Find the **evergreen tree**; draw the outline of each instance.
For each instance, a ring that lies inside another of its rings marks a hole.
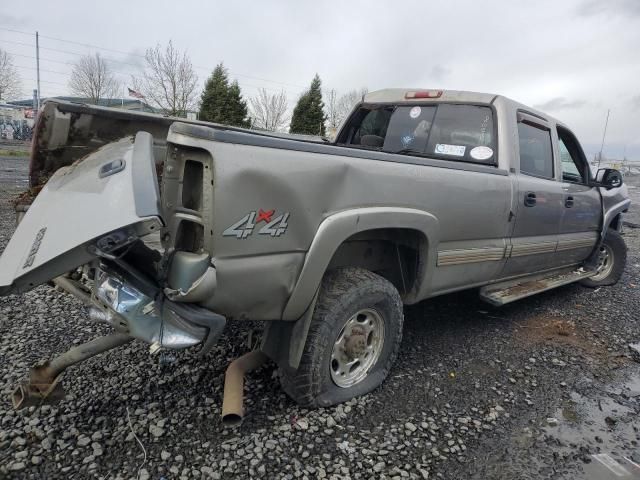
[[[211,75],[207,80],[201,98],[201,105],[199,119],[216,123],[227,124],[227,119],[229,99],[229,88],[228,73],[222,62],[215,67]]]
[[[306,133],[304,124],[309,107],[310,98],[309,97],[309,91],[302,93],[293,111],[290,126],[290,133]]]
[[[324,111],[324,104],[322,100],[321,83],[320,77],[316,74],[311,83],[309,90],[302,94],[294,109],[290,127],[290,133],[296,133],[314,135],[325,135],[325,125],[326,117]]]
[[[242,97],[240,86],[236,80],[230,83],[227,70],[221,62],[216,67],[207,81],[201,98],[200,119],[206,121],[228,125],[244,127],[249,127],[248,112],[247,103]]]
[[[226,116],[228,125],[243,127],[250,127],[250,122],[248,116],[248,111],[247,102],[242,97],[241,90],[236,79],[234,80],[229,87],[228,92],[228,111]]]

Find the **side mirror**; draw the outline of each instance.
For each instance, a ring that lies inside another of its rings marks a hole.
[[[623,177],[620,171],[614,169],[608,168],[604,168],[598,170],[596,174],[596,180],[597,186],[603,187],[607,189],[617,188],[623,185]]]

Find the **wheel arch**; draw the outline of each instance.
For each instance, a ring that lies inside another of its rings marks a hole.
[[[617,230],[619,230],[621,226],[620,224],[621,214],[627,211],[631,203],[630,199],[624,199],[624,200],[614,205],[609,208],[604,208],[603,221],[601,232],[601,238],[604,238],[609,227]]]
[[[405,292],[405,301],[410,304],[419,297],[418,289],[423,290],[428,283],[435,264],[436,248],[439,238],[439,226],[437,218],[428,212],[418,209],[399,207],[368,207],[342,211],[329,216],[320,225],[308,252],[299,277],[283,313],[282,320],[296,320],[301,318],[312,302],[324,274],[334,261],[335,266],[345,266],[349,263],[341,262],[336,265],[336,255],[350,241],[364,241],[386,235],[397,235],[399,239],[404,231],[418,239],[420,244],[419,259],[419,268],[416,273],[412,288]]]

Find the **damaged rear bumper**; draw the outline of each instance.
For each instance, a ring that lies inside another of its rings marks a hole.
[[[75,296],[90,306],[89,316],[92,320],[107,323],[113,327],[115,332],[75,347],[51,360],[39,363],[31,368],[27,380],[19,384],[12,393],[12,403],[16,410],[62,399],[64,394],[61,382],[62,375],[68,367],[137,339],[151,344],[151,354],[163,349],[181,349],[202,344],[199,354],[204,355],[214,346],[226,323],[225,317],[192,304],[176,303],[166,298],[163,292],[149,283],[145,284],[127,272],[120,272],[116,267],[94,264],[83,266],[85,271],[94,272],[93,281],[88,283],[76,275],[74,279],[66,276],[54,279],[54,284]]]
[[[151,344],[153,349],[167,348],[174,349],[182,349],[202,343],[201,355],[206,354],[215,344],[226,324],[225,317],[193,304],[175,302],[166,297],[163,291],[148,285],[141,285],[125,273],[102,268],[97,271],[91,298],[93,306],[90,311],[90,318],[97,321],[108,323],[118,331]]]

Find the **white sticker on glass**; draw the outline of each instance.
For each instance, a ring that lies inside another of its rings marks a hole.
[[[412,108],[409,113],[411,118],[414,119],[420,116],[421,112],[421,107],[417,106],[416,106]]]
[[[483,146],[479,146],[472,149],[469,154],[473,159],[482,161],[487,160],[493,156],[493,150],[489,147]]]
[[[448,155],[462,157],[465,153],[466,147],[464,146],[445,144],[436,144],[435,148],[434,153],[444,155]]]

